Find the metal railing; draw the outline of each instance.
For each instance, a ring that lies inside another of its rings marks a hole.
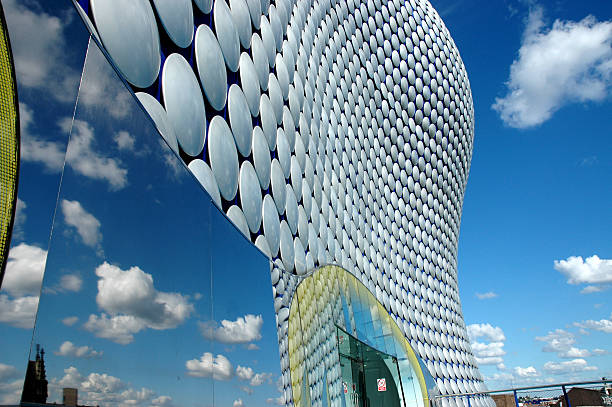
[[[464,393],[430,396],[431,407],[556,407],[603,406],[612,407],[612,380],[605,379],[598,381],[564,383],[545,385],[511,388],[470,393]]]

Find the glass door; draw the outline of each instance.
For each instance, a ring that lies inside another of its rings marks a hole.
[[[344,399],[343,406],[350,407],[404,407],[403,398],[402,384],[396,358],[370,347],[339,328],[337,330],[339,354],[342,376],[342,382]]]

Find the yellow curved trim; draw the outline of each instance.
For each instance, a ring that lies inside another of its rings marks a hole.
[[[407,339],[402,333],[399,327],[384,307],[369,290],[354,276],[339,266],[323,266],[305,278],[298,284],[291,302],[289,317],[288,342],[289,346],[289,363],[294,405],[301,406],[311,400],[308,394],[302,394],[304,389],[308,389],[315,383],[303,383],[303,379],[310,381],[312,376],[308,374],[308,367],[313,368],[312,352],[326,342],[329,344],[330,338],[317,339],[316,331],[335,337],[335,324],[342,325],[343,320],[347,331],[352,332],[352,321],[344,321],[347,314],[354,322],[356,313],[364,312],[366,320],[376,326],[376,329],[382,329],[383,333],[392,335],[396,347],[401,346],[402,354],[396,350],[394,356],[401,360],[407,360],[414,371],[420,388],[424,407],[430,407],[425,376],[418,358]],[[340,294],[344,294],[347,303],[343,304]],[[367,343],[370,338],[357,338]]]

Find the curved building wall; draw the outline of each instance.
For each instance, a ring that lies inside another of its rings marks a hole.
[[[248,0],[180,2],[135,0],[80,1],[92,31],[135,91],[169,145],[180,156],[232,222],[274,262],[272,271],[286,399],[291,401],[287,329],[290,303],[298,280],[294,278],[322,265],[337,264],[353,272],[384,306],[430,370],[443,394],[483,390],[483,383],[471,351],[461,311],[457,283],[457,248],[463,197],[469,171],[474,133],[473,107],[468,78],[457,49],[444,23],[428,1],[328,1]]]

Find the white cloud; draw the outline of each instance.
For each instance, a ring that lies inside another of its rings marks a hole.
[[[597,321],[595,320],[588,320],[573,324],[576,326],[585,329],[590,329],[600,331],[606,333],[612,333],[612,313],[609,319],[602,319]]]
[[[468,335],[472,341],[480,337],[484,337],[493,342],[502,342],[506,340],[503,330],[499,327],[494,327],[489,324],[472,324],[467,327]]]
[[[45,13],[36,2],[29,0],[4,0],[3,5],[9,30],[17,77],[20,86],[42,90],[61,101],[73,101],[77,91],[80,73],[73,69],[67,59],[67,50],[71,49],[65,38],[65,27],[71,23],[71,14],[64,12],[56,16]]]
[[[21,136],[21,146],[20,157],[22,161],[37,162],[42,164],[48,172],[59,172],[63,168],[65,156],[65,143],[56,142],[44,140],[33,134],[32,127],[34,118],[32,110],[24,103],[19,103]]]
[[[556,363],[558,362],[546,362],[543,367],[543,370],[549,373],[557,375],[582,372],[589,371],[594,371],[598,368],[594,366],[589,366],[587,362],[583,359],[575,359],[567,361]]]
[[[240,386],[240,389],[249,395],[252,395],[254,391],[251,387],[247,386]]]
[[[263,325],[263,319],[261,315],[256,315],[248,314],[243,317],[240,317],[235,321],[222,320],[218,328],[216,321],[204,322],[199,322],[200,330],[203,336],[207,339],[214,340],[218,342],[229,344],[244,344],[261,339],[261,329]]]
[[[22,243],[10,250],[4,278],[2,284],[3,294],[0,294],[0,321],[19,328],[29,329],[33,327],[36,314],[47,253],[44,249]]]
[[[0,380],[0,404],[7,405],[17,405],[19,404],[23,388],[23,378],[19,378],[17,379],[8,381]]]
[[[186,362],[187,374],[194,377],[203,377],[207,378],[211,377],[215,380],[228,380],[232,378],[234,373],[232,365],[226,357],[220,354],[214,357],[212,353],[207,352],[202,355],[200,359],[193,359]]]
[[[252,343],[251,343],[247,345],[247,349],[250,350],[259,350],[260,348],[256,344]]]
[[[480,358],[504,356],[507,353],[503,350],[504,344],[503,342],[492,342],[488,343],[474,342],[472,345],[472,349],[475,355]]]
[[[571,256],[566,260],[555,260],[554,264],[554,268],[566,276],[569,284],[593,284],[612,283],[612,260],[601,259],[596,255],[584,259],[580,256]],[[592,292],[592,288],[586,291]]]
[[[178,293],[167,293],[156,290],[152,275],[145,272],[136,266],[124,270],[105,262],[96,268],[95,272],[98,277],[98,292],[96,299],[98,306],[105,312],[99,316],[91,315],[84,327],[98,336],[109,339],[122,344],[131,343],[134,334],[146,328],[161,330],[172,329],[183,323],[195,309],[189,301],[189,298]]]
[[[244,405],[243,399],[239,398],[233,401],[233,407],[243,407]]]
[[[252,386],[259,386],[265,383],[266,381],[269,382],[272,380],[273,374],[269,373],[256,373],[251,379],[249,383]]]
[[[134,339],[133,335],[144,329],[145,325],[143,321],[133,316],[127,315],[123,315],[109,316],[104,313],[100,315],[90,315],[88,321],[82,326],[87,330],[94,333],[98,337],[108,339],[120,344],[130,344]]]
[[[168,396],[160,396],[152,400],[152,404],[155,406],[165,407],[169,407],[173,405],[172,400],[172,398]]]
[[[98,358],[103,355],[103,351],[96,351],[91,348],[87,346],[76,346],[70,341],[65,341],[55,353],[55,355],[66,357],[75,358]]]
[[[61,203],[61,208],[66,224],[75,227],[84,244],[91,247],[95,247],[102,241],[102,235],[100,231],[101,224],[99,220],[90,213],[86,211],[78,201],[71,201],[63,199]]]
[[[78,322],[79,318],[76,316],[71,316],[62,319],[62,323],[67,326],[72,326]]]
[[[579,292],[582,294],[589,294],[598,292],[602,292],[607,290],[611,287],[607,285],[598,285],[600,286],[589,285],[584,288]]]
[[[526,368],[519,367],[515,367],[514,371],[515,371],[516,375],[520,377],[536,377],[540,375],[537,371],[533,366],[530,366]]]
[[[60,379],[55,378],[51,379],[49,385],[50,389],[55,390],[58,398],[61,396],[60,392],[62,387],[75,387],[79,389],[79,401],[83,404],[90,405],[113,406],[132,406],[141,407],[153,405],[160,406],[167,406],[171,405],[171,398],[167,396],[160,396],[156,398],[155,392],[146,388],[135,389],[118,378],[104,373],[91,373],[85,377],[74,367],[72,366],[64,370],[64,376]]]
[[[595,356],[601,356],[609,354],[608,350],[600,349],[597,348],[592,350],[592,354]]]
[[[510,67],[510,76],[507,83],[508,93],[502,98],[497,98],[492,107],[496,110],[507,125],[518,128],[525,128],[539,125],[549,119],[555,111],[570,103],[596,101],[603,100],[608,94],[612,79],[612,21],[598,22],[594,17],[590,16],[578,22],[556,20],[551,29],[545,29],[543,21],[543,13],[541,8],[534,8],[530,13],[517,58]]]
[[[36,314],[39,298],[38,296],[29,296],[12,299],[6,295],[0,294],[0,322],[5,323],[18,328],[30,329],[34,327],[34,322]]]
[[[21,200],[18,196],[15,211],[15,215],[12,233],[12,237],[13,241],[19,240],[23,240],[25,236],[24,227],[27,217],[26,212],[27,206],[26,201]]]
[[[481,300],[488,299],[490,299],[498,297],[498,294],[494,292],[490,291],[492,292],[480,293],[476,293],[476,297]]]
[[[29,295],[32,296],[39,296],[44,270],[47,255],[47,251],[35,246],[22,243],[10,249],[4,278],[2,284],[2,290],[7,292],[16,297]]]
[[[135,138],[128,132],[124,130],[117,132],[113,138],[119,150],[128,150],[130,151],[134,149],[135,143]]]
[[[124,188],[128,183],[127,176],[128,170],[121,167],[121,162],[117,159],[105,157],[101,155],[93,150],[94,134],[94,130],[89,123],[79,120],[72,121],[71,117],[60,121],[60,126],[63,130],[68,131],[72,128],[72,131],[66,155],[66,162],[78,173],[89,178],[108,182],[110,190],[115,191]]]
[[[62,276],[60,280],[59,287],[65,292],[76,292],[80,291],[83,282],[81,277],[77,275],[73,274],[67,274]]]
[[[255,373],[254,373],[253,369],[249,367],[245,367],[238,365],[236,369],[236,373],[237,377],[241,380],[248,380],[252,379]]]
[[[580,358],[591,356],[591,352],[586,349],[581,349],[573,346],[576,342],[575,334],[558,328],[557,330],[549,332],[546,336],[536,337],[536,340],[546,343],[545,344],[541,351],[548,352],[555,352],[561,358],[571,359]]]
[[[268,404],[272,404],[281,406],[285,406],[286,405],[284,396],[282,393],[281,395],[275,398],[270,398],[266,399],[266,401]]]
[[[0,363],[0,382],[5,382],[10,379],[14,379],[20,375],[20,372],[13,366],[2,363]]]

